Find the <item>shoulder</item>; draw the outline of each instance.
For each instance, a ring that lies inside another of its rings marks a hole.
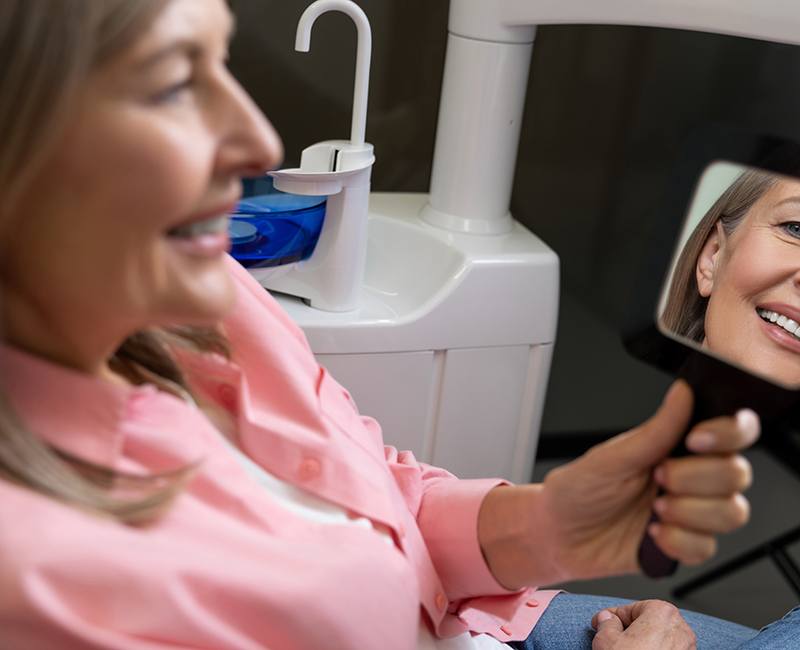
[[[98,559],[123,527],[117,522],[94,515],[27,488],[0,479],[0,502],[4,505],[0,509],[0,591],[6,586],[19,581],[22,575],[51,565],[55,562],[72,562],[83,555],[87,560]]]
[[[285,333],[303,347],[308,347],[305,336],[299,327],[264,287],[259,284],[235,259],[228,255],[226,261],[236,289],[236,304],[233,310],[223,321],[224,329],[231,339],[243,337],[251,339],[255,330],[263,332],[266,324],[271,326],[270,335]]]

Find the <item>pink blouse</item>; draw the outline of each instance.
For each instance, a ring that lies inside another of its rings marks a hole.
[[[446,471],[417,462],[411,453],[384,447],[378,423],[359,414],[349,394],[317,364],[301,331],[247,272],[231,259],[228,264],[237,284],[237,307],[223,324],[232,345],[234,364],[216,355],[177,351],[176,355],[194,389],[231,413],[237,424],[240,449],[270,473],[390,532],[396,544],[390,545],[366,528],[315,523],[281,506],[246,473],[202,411],[150,385],[126,388],[46,362],[8,346],[0,347],[0,384],[15,412],[34,434],[74,456],[127,472],[148,473],[200,462],[199,470],[165,516],[147,527],[132,527],[86,513],[3,480],[0,484],[0,648],[27,649],[60,648],[144,649],[186,647],[215,649],[380,648],[414,649],[420,617],[442,638],[469,631],[489,634],[503,641],[524,639],[557,591],[507,591],[494,580],[482,557],[477,538],[477,515],[482,498],[499,480],[459,480]]]

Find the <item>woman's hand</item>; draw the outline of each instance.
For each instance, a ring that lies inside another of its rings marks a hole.
[[[594,616],[592,624],[596,631],[592,646],[592,650],[693,650],[696,646],[696,637],[676,607],[668,602],[655,600],[646,600],[603,610]]]
[[[696,454],[681,458],[667,457],[683,436],[692,412],[692,396],[688,385],[681,381],[674,383],[656,414],[642,425],[598,445],[579,458],[550,472],[541,485],[495,488],[486,497],[479,516],[479,540],[490,567],[499,582],[509,588],[574,579],[582,579],[638,571],[637,551],[654,507],[662,521],[648,530],[665,554],[685,564],[698,564],[716,553],[716,535],[741,527],[749,519],[749,504],[741,493],[751,485],[751,466],[738,452],[753,444],[759,435],[758,417],[750,411],[742,411],[735,417],[720,417],[697,424],[687,437],[687,445]],[[665,493],[656,499],[660,486]]]

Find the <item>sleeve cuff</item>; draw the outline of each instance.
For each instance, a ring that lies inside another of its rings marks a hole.
[[[427,489],[422,501],[417,521],[426,543],[430,555],[450,602],[476,596],[506,595],[512,593],[497,582],[486,563],[479,544],[477,526],[479,509],[485,496],[493,487],[510,484],[502,479],[479,479],[475,480],[443,480]]]

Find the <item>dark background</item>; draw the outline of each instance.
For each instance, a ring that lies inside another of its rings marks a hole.
[[[719,123],[798,139],[800,47],[684,31],[608,26],[540,26],[534,49],[512,201],[512,214],[553,248],[561,258],[562,279],[559,330],[544,417],[542,451],[550,441],[577,441],[588,433],[606,434],[626,428],[648,416],[660,400],[669,378],[626,356],[618,332],[636,295],[632,291],[652,237],[659,232],[659,203],[664,201],[673,168],[688,140],[709,124]],[[310,54],[296,53],[293,46],[297,19],[311,0],[232,0],[239,24],[231,55],[231,69],[277,127],[285,142],[287,164],[298,165],[301,148],[320,140],[349,137],[356,41],[352,21],[340,14],[325,14],[315,25]],[[374,191],[428,191],[446,39],[447,3],[442,0],[357,0],[372,22],[373,44],[367,140],[375,145],[377,160],[373,174]]]

